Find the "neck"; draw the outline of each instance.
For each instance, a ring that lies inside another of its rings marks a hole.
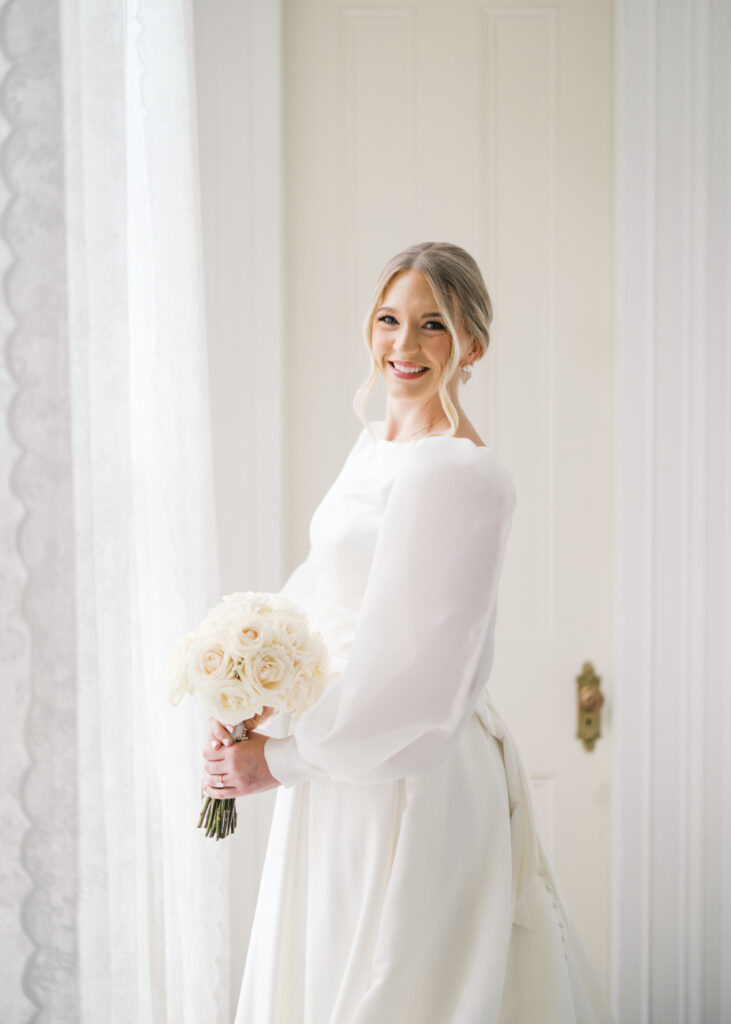
[[[420,408],[409,408],[413,404],[406,402],[400,403],[388,402],[385,417],[384,436],[386,440],[405,440],[436,432],[441,432],[449,429],[450,425],[437,394],[436,401]],[[458,425],[462,422],[463,414],[458,402],[451,396],[454,403],[458,418]]]

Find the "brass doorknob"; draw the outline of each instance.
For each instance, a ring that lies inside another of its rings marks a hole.
[[[580,673],[576,678],[577,688],[578,722],[577,737],[582,740],[586,750],[590,751],[594,749],[595,742],[600,736],[600,710],[604,702],[604,697],[600,689],[601,678],[596,673],[590,662],[585,662]]]

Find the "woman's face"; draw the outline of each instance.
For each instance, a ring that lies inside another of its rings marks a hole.
[[[421,273],[408,269],[397,274],[388,287],[376,312],[372,332],[372,343],[374,358],[385,380],[388,394],[395,398],[417,397],[420,405],[437,393],[442,370],[450,354],[452,339],[439,312],[431,287]],[[455,397],[459,374],[455,373],[449,386],[450,396]],[[458,337],[457,343],[463,348]]]

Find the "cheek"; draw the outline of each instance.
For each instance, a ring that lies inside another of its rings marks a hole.
[[[371,337],[371,345],[375,361],[378,363],[382,362],[385,354],[386,346],[384,339],[380,332],[374,330]]]
[[[444,336],[439,338],[433,338],[428,347],[428,352],[430,357],[433,361],[442,365],[446,365],[451,349],[451,342],[449,336]]]

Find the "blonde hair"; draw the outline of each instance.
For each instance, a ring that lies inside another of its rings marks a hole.
[[[397,274],[409,270],[420,272],[432,289],[439,311],[452,338],[450,353],[439,378],[439,395],[443,410],[451,426],[444,434],[452,437],[458,428],[458,413],[447,391],[447,381],[451,379],[459,361],[459,345],[454,343],[457,337],[456,322],[460,317],[468,334],[479,342],[480,350],[478,359],[483,357],[489,345],[489,329],[492,319],[492,303],[481,272],[474,258],[461,247],[450,243],[422,242],[404,249],[389,260],[378,278],[364,322],[363,331],[370,362],[369,375],[356,392],[353,401],[354,411],[375,440],[374,434],[365,414],[367,401],[378,379],[379,373],[372,349],[372,331],[376,313],[391,282]]]

